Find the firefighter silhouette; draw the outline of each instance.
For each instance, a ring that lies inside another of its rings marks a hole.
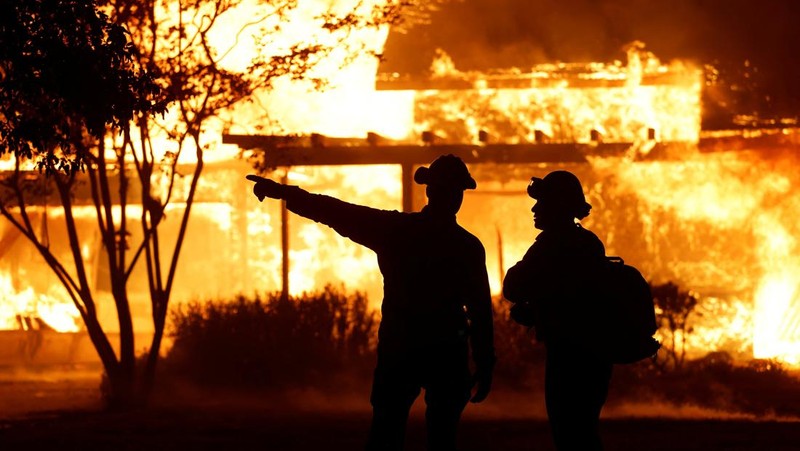
[[[287,208],[294,213],[332,227],[336,232],[375,251],[384,281],[384,296],[381,307],[382,316],[378,336],[377,361],[370,400],[374,410],[367,446],[368,450],[399,450],[403,448],[406,424],[410,409],[423,388],[425,392],[428,449],[454,451],[458,421],[468,401],[481,402],[489,394],[495,358],[493,340],[492,307],[483,246],[479,240],[456,223],[456,214],[462,205],[464,190],[476,188],[476,184],[462,160],[452,154],[438,157],[429,167],[420,167],[413,176],[416,183],[426,185],[427,205],[419,212],[409,213],[381,210],[353,204],[328,196],[309,193],[295,186],[284,185],[258,176],[248,175],[248,179],[256,182],[253,191],[260,201],[267,197],[285,200]],[[470,346],[476,371],[472,375],[469,364]]]
[[[599,304],[591,295],[592,281],[605,256],[604,246],[595,234],[585,229],[576,221],[588,216],[591,206],[586,202],[580,182],[574,174],[566,171],[554,171],[542,178],[533,177],[528,187],[528,195],[537,201],[532,209],[535,227],[541,231],[521,261],[508,270],[503,285],[503,296],[515,304],[512,308],[512,315],[531,316],[517,321],[528,322],[535,328],[537,340],[543,342],[546,348],[545,391],[546,408],[553,438],[557,449],[561,451],[568,450],[590,451],[603,449],[598,430],[600,412],[607,396],[613,365],[591,353],[591,337],[586,336],[585,331],[596,330],[592,323],[602,317]]]

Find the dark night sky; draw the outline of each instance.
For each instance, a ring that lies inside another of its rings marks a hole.
[[[435,48],[440,47],[452,56],[457,67],[461,70],[515,67],[525,68],[538,63],[561,61],[574,62],[625,60],[622,46],[634,40],[640,40],[663,61],[685,59],[700,63],[711,63],[720,68],[730,84],[749,82],[759,97],[758,108],[766,114],[796,115],[800,110],[800,0],[465,0],[446,3],[432,15],[430,25],[417,25],[404,34],[392,33],[387,43],[382,71],[421,75],[429,67]],[[749,60],[758,72],[744,68],[744,60]],[[751,72],[748,80],[741,79],[744,72]]]

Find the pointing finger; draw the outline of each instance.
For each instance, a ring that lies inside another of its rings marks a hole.
[[[246,179],[254,182],[269,181],[269,179],[253,174],[248,174],[247,176],[246,174]]]

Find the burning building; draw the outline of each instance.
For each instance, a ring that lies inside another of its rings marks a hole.
[[[686,62],[662,63],[639,43],[632,43],[617,61],[594,63],[517,62],[513,65],[463,69],[449,49],[431,52],[431,58],[387,55],[387,62],[402,60],[425,65],[422,72],[395,70],[370,59],[339,73],[328,93],[302,96],[279,89],[263,102],[283,114],[283,133],[254,134],[255,117],[242,108],[222,139],[242,149],[275,176],[310,189],[379,208],[413,210],[423,205],[423,192],[410,181],[415,168],[449,152],[465,159],[478,182],[478,190],[467,194],[458,220],[485,243],[492,292],[499,294],[504,271],[521,257],[536,235],[528,213],[531,203],[523,191],[528,179],[562,167],[575,172],[584,183],[594,213],[583,223],[605,241],[609,255],[621,255],[656,283],[673,281],[697,294],[701,301],[689,347],[696,354],[722,349],[737,355],[776,358],[792,364],[800,363],[799,229],[793,214],[800,206],[800,178],[795,171],[800,134],[791,122],[726,130],[703,130],[703,101],[708,73]],[[287,216],[277,202],[257,204],[242,176],[253,168],[243,160],[224,160],[208,165],[202,179],[173,293],[174,301],[232,296],[240,292],[284,289],[296,293],[335,283],[366,291],[373,303],[379,303],[382,284],[374,254],[307,220]],[[39,318],[62,333],[79,331],[78,319],[54,287],[58,284],[8,225],[3,223],[1,281],[7,288],[0,303],[0,327],[6,329],[35,328],[29,318]],[[131,285],[136,330],[147,334],[150,314],[144,281],[134,275]],[[53,234],[52,246],[59,247],[59,210],[44,204],[37,220]],[[99,285],[105,268],[98,256],[100,243],[86,238],[84,256]],[[388,37],[385,29],[360,38],[382,42]],[[92,226],[88,214],[80,226],[88,231]],[[100,314],[114,317],[113,304]]]
[[[688,344],[696,355],[713,350],[724,350],[743,357],[770,357],[797,364],[798,314],[797,269],[796,227],[789,218],[797,202],[798,180],[793,170],[798,139],[795,118],[765,122],[731,119],[721,128],[703,128],[703,124],[717,124],[709,100],[719,74],[709,67],[702,68],[677,60],[665,65],[636,41],[625,47],[624,61],[605,63],[542,63],[525,66],[526,61],[514,61],[514,67],[487,67],[487,62],[510,53],[487,48],[472,57],[472,69],[460,69],[459,60],[447,54],[457,48],[462,58],[471,45],[451,42],[426,42],[427,46],[405,45],[413,54],[388,53],[397,34],[389,34],[386,65],[382,65],[375,82],[378,91],[367,97],[352,96],[350,103],[385,119],[391,110],[392,140],[373,134],[375,125],[363,129],[360,139],[324,124],[299,140],[229,134],[225,139],[261,156],[267,166],[290,167],[313,173],[324,165],[394,164],[403,208],[410,211],[422,205],[422,194],[411,181],[414,165],[426,164],[439,154],[454,153],[468,161],[481,189],[468,194],[459,219],[486,244],[492,289],[497,294],[506,266],[521,257],[534,235],[526,214],[530,205],[522,190],[528,178],[558,168],[568,168],[585,180],[595,211],[584,223],[602,237],[610,254],[619,254],[638,267],[655,283],[673,281],[697,294],[702,300]],[[398,208],[385,203],[385,190],[378,195],[355,195],[328,183],[316,188],[377,207]],[[417,41],[426,41],[438,26],[450,29],[461,26],[451,20],[419,32]],[[368,185],[368,170],[364,169],[357,184]],[[314,190],[313,177],[296,182]],[[379,287],[369,288],[372,299],[379,294]],[[312,132],[351,139],[330,139]],[[328,117],[340,120],[336,107]],[[359,273],[348,268],[346,280]],[[339,243],[331,233],[324,241]],[[324,256],[311,264],[322,265]],[[323,244],[317,237],[310,245]]]

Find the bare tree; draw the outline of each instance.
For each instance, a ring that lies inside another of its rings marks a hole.
[[[658,309],[658,319],[661,330],[666,329],[667,338],[670,342],[663,347],[675,369],[681,369],[685,361],[686,349],[686,336],[693,331],[688,321],[690,316],[694,313],[698,303],[698,299],[692,292],[681,290],[675,283],[669,282],[664,284],[650,286],[655,305]]]
[[[88,0],[16,0],[2,7],[13,9],[19,30],[65,36],[75,25],[71,18],[42,12],[51,9],[63,11],[76,6],[101,25],[78,40],[85,59],[93,61],[86,74],[71,74],[72,65],[48,68],[47,61],[41,63],[44,73],[53,72],[53,79],[67,77],[83,90],[66,97],[59,89],[61,82],[43,86],[40,80],[23,80],[28,84],[4,86],[33,99],[30,105],[16,105],[12,97],[5,97],[0,119],[2,150],[15,156],[15,169],[3,178],[0,202],[0,213],[25,235],[50,266],[76,306],[104,366],[108,384],[107,400],[111,407],[124,408],[144,403],[152,389],[177,267],[208,146],[203,137],[210,120],[282,77],[304,78],[331,46],[301,41],[281,48],[270,48],[285,16],[298,5],[292,0],[263,1],[263,14],[244,26],[259,30],[262,51],[245,72],[225,70],[208,36],[221,18],[240,2],[232,0],[171,1],[159,0],[108,0],[97,6]],[[88,186],[109,275],[108,282],[116,309],[120,339],[117,353],[98,319],[96,293],[81,252],[81,239],[73,212],[76,190],[82,182]],[[137,367],[128,281],[134,269],[142,266],[146,269],[154,332],[143,367]],[[37,228],[29,213],[46,193],[55,192],[62,208],[72,257],[66,263],[51,251],[47,231]],[[341,38],[354,27],[373,26],[397,19],[401,3],[390,2],[361,13],[325,14],[319,30]],[[176,238],[166,238],[159,232],[168,203],[184,202]],[[26,50],[22,44],[19,54],[4,54],[0,74],[3,81],[19,79]],[[55,130],[47,140],[26,131],[25,125],[13,121],[20,110],[41,130]],[[188,169],[179,165],[185,153],[194,154]],[[75,108],[44,109],[54,100]],[[129,205],[141,205],[140,217],[130,217]],[[99,92],[94,90],[109,78],[116,83]],[[140,228],[141,241],[131,242],[133,227]],[[41,171],[25,171],[26,162],[35,162]],[[79,78],[93,75],[100,80],[93,84]],[[32,49],[49,57],[51,48]],[[43,173],[49,175],[46,184],[39,181]],[[31,12],[32,4],[41,10]]]

